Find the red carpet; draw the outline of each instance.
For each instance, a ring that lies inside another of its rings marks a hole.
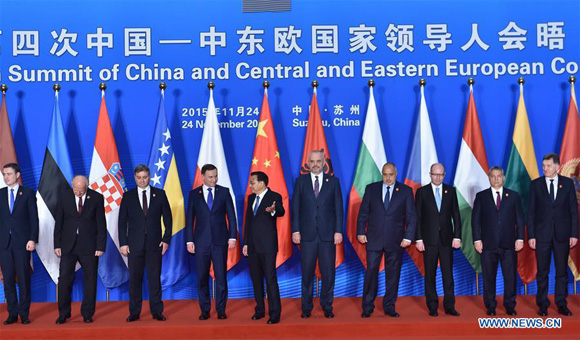
[[[397,310],[401,315],[400,319],[384,316],[380,308],[368,319],[361,319],[361,298],[336,298],[334,303],[335,319],[325,319],[316,300],[312,318],[300,319],[300,299],[283,299],[282,319],[279,325],[266,325],[267,318],[256,321],[250,320],[254,305],[254,300],[228,300],[228,320],[218,320],[214,310],[208,321],[198,321],[199,308],[196,300],[177,300],[165,301],[165,313],[168,321],[160,322],[152,319],[145,301],[140,321],[129,323],[125,321],[128,314],[128,301],[98,302],[93,324],[84,324],[80,315],[80,303],[73,303],[73,317],[65,325],[56,325],[57,311],[56,303],[33,303],[30,317],[32,322],[28,325],[16,324],[5,326],[0,324],[0,336],[1,340],[12,339],[186,339],[200,338],[223,339],[286,339],[309,338],[343,339],[364,338],[442,338],[469,339],[499,336],[503,338],[572,339],[580,339],[580,295],[573,295],[568,298],[569,306],[574,315],[570,317],[560,316],[553,305],[549,310],[549,318],[561,318],[563,326],[559,329],[479,329],[478,318],[486,317],[481,296],[457,296],[457,309],[462,315],[458,317],[447,316],[440,307],[439,317],[429,317],[423,297],[400,297],[397,302]],[[536,318],[535,296],[519,296],[517,300],[518,318]],[[7,319],[6,304],[0,304],[0,321]],[[500,307],[496,318],[506,318],[505,311]],[[376,301],[378,307],[382,302],[382,298]],[[501,296],[498,301],[501,306]]]

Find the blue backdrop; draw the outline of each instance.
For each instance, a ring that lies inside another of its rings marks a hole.
[[[107,82],[106,101],[128,188],[136,187],[130,171],[135,165],[147,162],[156,120],[160,81],[167,81],[166,103],[176,159],[185,198],[193,183],[202,131],[195,123],[203,121],[209,95],[207,81],[216,81],[214,96],[222,122],[244,122],[243,127],[228,127],[221,130],[238,211],[242,211],[263,89],[262,80],[270,80],[269,100],[287,184],[290,191],[299,171],[313,80],[319,80],[318,98],[334,168],[342,187],[346,211],[368,100],[367,79],[376,79],[375,95],[388,160],[397,163],[400,182],[406,172],[411,139],[419,108],[419,78],[427,79],[426,98],[439,159],[447,167],[446,183],[453,183],[468,98],[467,77],[475,77],[474,93],[490,165],[506,166],[519,94],[517,77],[525,77],[525,99],[537,156],[559,150],[570,96],[568,76],[577,73],[580,60],[580,1],[484,1],[293,1],[291,11],[276,13],[242,13],[242,1],[51,1],[1,0],[0,5],[0,78],[8,86],[7,105],[25,186],[38,187],[54,100],[53,83],[61,83],[60,105],[74,173],[89,175],[101,95],[97,84]],[[364,269],[349,242],[345,240],[345,262],[337,269],[336,296],[361,296]],[[300,267],[298,249],[278,271],[282,297],[300,296]],[[33,301],[55,301],[57,289],[35,254],[32,295]],[[475,273],[460,251],[455,251],[456,294],[469,296],[476,293]],[[253,295],[245,258],[228,273],[230,298],[248,298]],[[423,278],[405,253],[399,295],[423,295]],[[194,257],[190,257],[191,274],[163,292],[164,299],[197,298]],[[111,300],[128,299],[127,284],[109,291]],[[82,275],[78,272],[73,297],[78,300],[82,292]],[[106,291],[99,278],[98,299],[106,300]],[[384,293],[384,275],[380,276],[379,294]],[[528,293],[535,293],[535,282],[528,286]],[[498,277],[498,294],[504,290]],[[551,294],[555,282],[550,274]]]

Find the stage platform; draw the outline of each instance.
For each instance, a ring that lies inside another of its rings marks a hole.
[[[400,297],[397,302],[397,311],[401,314],[401,318],[392,318],[384,315],[379,307],[369,319],[361,319],[361,298],[336,298],[334,305],[335,319],[325,319],[316,298],[315,308],[310,319],[300,319],[300,299],[282,299],[282,321],[276,325],[266,325],[267,318],[255,321],[250,319],[253,313],[254,301],[249,299],[228,301],[227,320],[218,320],[214,309],[209,320],[198,321],[199,308],[196,300],[175,300],[165,301],[165,315],[168,321],[160,322],[152,319],[145,300],[141,320],[131,323],[124,321],[128,315],[128,301],[98,302],[93,324],[84,324],[80,315],[80,303],[73,303],[73,315],[66,324],[56,326],[57,310],[56,303],[33,303],[30,315],[31,323],[27,325],[17,324],[6,326],[0,324],[0,339],[158,339],[291,339],[310,338],[343,339],[369,338],[444,339],[469,339],[494,337],[528,339],[580,339],[580,295],[572,295],[568,299],[573,316],[565,317],[557,313],[555,306],[550,306],[548,318],[562,318],[561,329],[479,329],[478,318],[486,317],[481,296],[458,296],[456,307],[462,316],[456,317],[449,316],[440,308],[438,317],[429,317],[423,297]],[[536,318],[535,296],[518,296],[518,318]],[[7,319],[6,304],[0,304],[0,321]],[[500,307],[496,318],[506,318],[505,310]],[[381,306],[382,298],[377,300],[377,306]],[[497,300],[501,306],[501,297]]]

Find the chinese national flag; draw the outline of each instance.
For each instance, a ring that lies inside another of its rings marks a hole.
[[[289,209],[289,197],[281,163],[280,156],[269,106],[267,95],[267,90],[265,90],[256,137],[253,157],[250,172],[261,171],[268,175],[270,189],[278,193],[282,196],[282,203],[287,212]],[[276,267],[278,267],[286,261],[292,254],[292,250],[290,214],[286,213],[283,217],[279,217],[277,221],[278,245],[278,251],[276,261]],[[249,184],[246,193],[246,197],[252,193]],[[244,220],[247,207],[247,201],[246,199],[244,211]],[[250,179],[251,174],[248,179],[248,184]]]
[[[580,120],[577,102],[574,89],[574,83],[571,81],[571,96],[569,108],[565,126],[560,155],[561,162],[561,166],[559,171],[561,175],[569,177],[574,181],[576,188],[576,198],[580,209],[580,184],[579,186],[580,177]],[[580,245],[576,245],[575,247],[570,249],[569,261],[568,262],[576,281],[580,281]]]
[[[310,107],[309,118],[302,159],[300,171],[301,174],[307,174],[310,172],[308,162],[308,157],[311,151],[315,150],[319,150],[323,152],[326,158],[326,164],[323,170],[326,174],[334,175],[331,159],[326,140],[316,96],[316,87],[314,91]],[[337,267],[344,262],[344,254],[343,243],[341,243],[336,245],[336,250],[335,267]],[[317,262],[316,271],[316,275],[319,279],[321,277]]]

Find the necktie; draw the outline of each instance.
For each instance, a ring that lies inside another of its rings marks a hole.
[[[384,208],[386,212],[388,209],[389,204],[390,200],[390,186],[387,186],[387,191],[384,198]]]
[[[255,204],[254,207],[253,211],[254,217],[257,213],[260,202],[260,196],[256,196]]]
[[[438,211],[440,211],[441,207],[441,201],[440,188],[436,188],[436,193],[435,197]]]
[[[14,206],[15,199],[14,198],[14,189],[12,188],[10,192],[10,213],[12,214]]]
[[[207,202],[210,212],[212,209],[213,203],[213,199],[212,188],[208,188],[208,191]]]
[[[147,216],[148,212],[148,205],[146,191],[147,190],[143,190],[142,195],[142,206],[144,215]]]
[[[314,191],[315,198],[316,197],[318,197],[320,190],[320,185],[319,181],[318,176],[315,176]]]
[[[497,210],[499,210],[501,206],[501,202],[500,193],[499,191],[496,191],[496,204]]]
[[[554,186],[554,182],[553,184],[554,180],[552,178],[550,181],[550,187],[549,192],[552,204],[553,202],[554,204],[555,199]]]
[[[82,199],[82,195],[80,198],[79,196],[78,207],[78,212],[79,216],[81,215],[83,206]]]

